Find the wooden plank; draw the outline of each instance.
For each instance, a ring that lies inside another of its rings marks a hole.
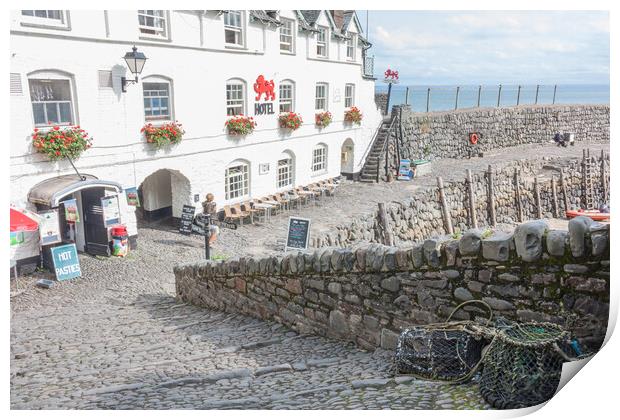
[[[440,202],[441,207],[444,218],[444,226],[448,234],[453,234],[454,232],[450,213],[445,196],[443,181],[441,177],[437,177],[437,181],[438,185]]]
[[[540,191],[538,179],[536,176],[534,179],[534,184],[535,204],[536,208],[537,216],[538,219],[542,219],[542,211],[540,199]]]
[[[488,206],[489,210],[490,222],[491,226],[496,226],[496,214],[494,194],[493,176],[492,165],[489,164],[487,174],[488,196]]]
[[[553,210],[553,214],[555,218],[559,217],[559,210],[558,205],[557,192],[555,176],[552,176],[551,181],[552,198]]]
[[[523,212],[521,199],[520,176],[520,172],[518,168],[515,168],[514,178],[515,190],[515,194],[516,204],[518,219],[519,222],[523,222]]]
[[[564,175],[564,173],[562,169],[560,169],[560,181],[563,198],[564,206],[564,210],[566,211],[570,209],[569,206],[567,193],[566,186],[566,181]]]
[[[469,203],[470,223],[473,228],[478,228],[478,225],[476,211],[475,197],[474,195],[472,177],[470,169],[466,169],[466,181],[468,189],[469,199]]]
[[[388,220],[387,212],[385,203],[378,203],[379,215],[379,223],[381,236],[383,237],[383,244],[390,246],[394,246],[394,240]]]

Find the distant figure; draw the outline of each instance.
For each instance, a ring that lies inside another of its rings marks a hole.
[[[563,135],[558,132],[559,133],[556,133],[554,137],[554,141],[556,142],[557,146],[567,147],[567,143],[564,135]]]
[[[603,213],[610,213],[610,209],[608,205],[604,204],[602,204],[599,209],[600,212]]]
[[[211,192],[206,195],[206,200],[202,202],[203,212],[203,216],[210,216],[211,221],[216,219],[217,213],[217,205],[214,200],[214,196]],[[212,225],[207,226],[202,229],[208,229],[210,237],[208,242],[211,244],[215,242],[219,233],[219,227]]]

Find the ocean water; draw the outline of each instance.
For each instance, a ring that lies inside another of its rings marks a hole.
[[[428,111],[442,111],[455,109],[455,105],[459,109],[477,107],[479,86],[475,85],[460,86],[458,96],[458,103],[456,98],[457,86],[430,86],[415,85],[409,86],[408,101],[414,111],[423,112],[427,111],[427,94],[430,87],[430,97],[428,101]],[[610,85],[580,84],[565,85],[558,85],[555,94],[555,104],[609,104],[610,96]],[[538,96],[536,100],[536,85],[522,85],[519,93],[518,85],[503,85],[499,97],[499,106],[515,106],[518,98],[519,104],[551,104],[554,100],[554,85],[540,85],[538,89]],[[483,85],[480,91],[480,107],[494,107],[498,105],[499,85]],[[407,86],[398,84],[392,86],[390,106],[407,103],[405,99]],[[376,92],[387,92],[388,88],[386,84],[377,81]]]

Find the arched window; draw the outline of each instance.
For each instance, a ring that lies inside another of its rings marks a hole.
[[[249,196],[249,162],[241,160],[237,160],[229,164],[225,172],[225,194],[226,200],[241,199]]]
[[[327,171],[327,145],[320,143],[313,149],[312,156],[312,172],[314,175],[323,173]]]
[[[293,112],[294,110],[295,85],[293,81],[289,80],[284,80],[280,82],[279,89],[279,112]]]
[[[149,76],[144,78],[142,83],[143,89],[143,95],[145,119],[148,121],[159,120],[173,120],[173,107],[172,84],[170,79],[160,76]]]
[[[245,114],[246,105],[245,82],[240,79],[229,79],[226,84],[226,114],[229,116],[240,115]]]
[[[35,127],[42,127],[56,125],[71,125],[76,123],[72,75],[58,71],[38,71],[28,75],[28,80],[34,120]]]
[[[280,189],[285,188],[292,187],[294,183],[294,158],[291,152],[285,151],[281,155],[278,161],[277,166],[277,188]]]

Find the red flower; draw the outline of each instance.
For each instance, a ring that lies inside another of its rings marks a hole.
[[[55,152],[56,156],[60,156],[60,151],[57,151]]]

